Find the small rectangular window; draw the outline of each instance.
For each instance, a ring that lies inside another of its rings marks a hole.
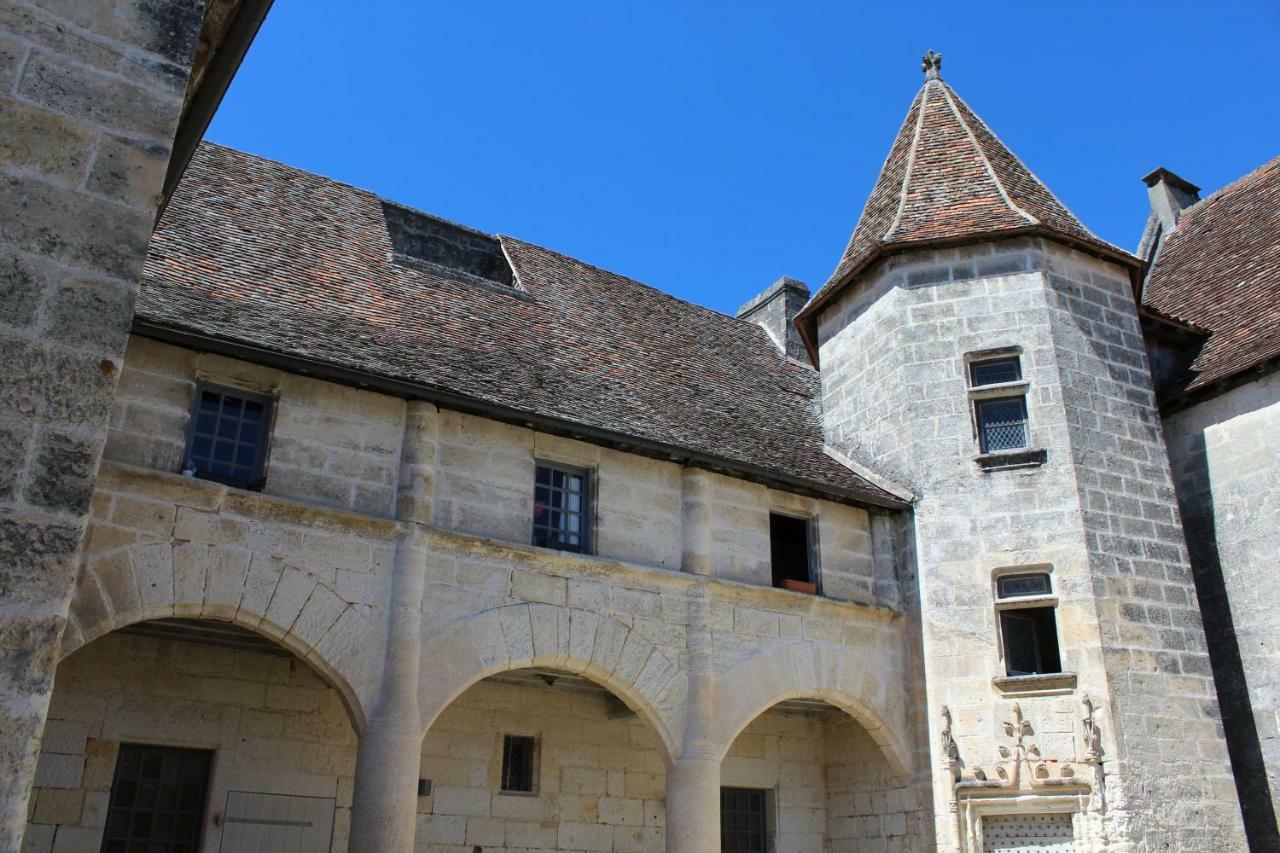
[[[1000,576],[997,580],[997,593],[1000,598],[1005,598],[1025,596],[1048,595],[1052,592],[1048,574],[1040,573],[1033,574],[1021,574]]]
[[[970,374],[971,386],[976,387],[1018,381],[1022,378],[1019,358],[1015,356],[1007,358],[993,359],[973,362],[970,366]]]
[[[1056,633],[1055,607],[1050,606],[1042,607],[1013,609],[1001,611],[1000,615],[1007,674],[1011,676],[1062,672]]]
[[[767,792],[761,789],[735,788],[726,787],[721,790],[721,853],[768,853],[769,843],[769,830],[767,816]]]
[[[1032,607],[1019,606],[1018,600],[1036,596],[1049,596],[1053,594],[1050,576],[1047,572],[1005,574],[996,578],[997,608],[1007,674],[1011,676],[1061,672],[1061,662],[1056,629],[1056,606],[1052,604]]]
[[[245,489],[260,489],[263,481],[271,415],[271,400],[268,396],[203,384],[197,385],[195,405],[189,430],[184,469],[193,472],[194,476]]]
[[[536,470],[533,527],[533,545],[589,554],[592,514],[590,489],[591,483],[590,473],[584,469],[548,463],[538,463]]]
[[[770,513],[770,542],[773,586],[811,593],[816,591],[814,587],[814,575],[811,563],[810,522],[806,519],[775,513]]]
[[[534,792],[536,749],[536,738],[529,736],[505,735],[503,743],[503,751],[501,783],[501,790],[505,792],[530,793]]]
[[[1013,397],[976,400],[975,405],[979,431],[980,449],[984,454],[1027,447],[1027,411],[1024,396]]]

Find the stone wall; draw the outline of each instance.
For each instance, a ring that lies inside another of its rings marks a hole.
[[[545,460],[586,468],[595,473],[595,552],[604,557],[675,571],[682,570],[684,523],[681,466],[417,403],[421,424],[409,433],[420,436],[423,457],[405,469],[406,403],[401,400],[134,336],[130,340],[105,451],[105,459],[170,472],[180,472],[197,380],[268,394],[277,402],[263,493],[380,516],[393,516],[397,497],[412,480],[425,492],[414,519],[441,529],[522,544],[531,540],[535,462]],[[719,474],[701,472],[709,484],[707,508],[709,575],[746,583],[770,586],[769,512],[778,511],[813,519],[816,565],[824,596],[851,601],[877,603],[868,513],[865,509],[794,495]]]
[[[14,849],[20,841],[61,631],[75,575],[76,561],[140,275],[202,20],[204,2],[57,2],[9,0],[0,17],[0,301],[0,347],[7,363],[0,379],[0,690],[0,839],[0,849]]]
[[[1108,828],[1086,828],[1090,838],[1177,837],[1185,849],[1242,849],[1236,802],[1228,790],[1230,778],[1182,547],[1132,300],[1123,271],[1040,242],[1017,240],[962,249],[897,256],[874,269],[819,318],[819,333],[829,442],[846,455],[881,470],[917,493],[914,528],[929,718],[936,781],[937,843],[945,851],[964,846],[951,805],[957,796],[952,771],[938,751],[947,707],[960,756],[956,771],[1003,762],[999,749],[1016,747],[1002,732],[1017,700],[1045,758],[1069,764],[1083,760],[1082,699],[1098,702],[1106,770],[1105,798],[1074,806],[1107,816]],[[1051,573],[1063,669],[1073,674],[1069,685],[1045,689],[997,680],[1004,675],[994,600],[995,575],[1033,567]],[[1022,364],[1033,454],[1009,464],[979,453],[967,384],[967,356],[1001,349],[1018,353]],[[1196,770],[1162,733],[1167,726],[1194,740]],[[1036,810],[1036,798],[1006,804],[1011,811]],[[1076,705],[1065,711],[1058,703],[1064,694]]]
[[[197,381],[265,394],[276,400],[264,493],[383,516],[393,513],[405,408],[403,400],[345,387],[134,336],[130,338],[104,453],[106,459],[173,472],[181,471]]]
[[[100,851],[113,775],[120,743],[160,744],[216,751],[205,814],[204,849],[219,850],[228,791],[248,791],[334,799],[333,851],[345,851],[357,738],[339,695],[305,664],[295,658],[115,633],[92,643],[67,659],[58,670],[36,777],[31,819],[23,849],[28,853],[96,853]]]
[[[1280,647],[1280,616],[1273,602],[1280,600],[1280,581],[1275,570],[1280,544],[1280,376],[1272,374],[1225,392],[1165,419],[1164,428],[1214,666],[1214,672],[1251,843],[1258,850],[1280,845],[1275,816],[1280,809]]]

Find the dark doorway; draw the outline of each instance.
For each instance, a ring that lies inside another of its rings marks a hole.
[[[721,790],[721,853],[768,853],[767,792],[759,789],[731,788],[726,787]]]
[[[102,853],[198,853],[201,838],[203,818],[212,754],[208,751],[123,744],[120,748],[111,790]]]

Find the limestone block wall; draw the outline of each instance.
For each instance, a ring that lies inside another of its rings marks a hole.
[[[278,642],[314,666],[335,684],[355,719],[361,720],[381,670],[381,643],[389,572],[394,550],[394,525],[388,521],[231,489],[217,484],[105,462],[99,476],[83,564],[61,650],[62,657],[110,631],[147,619],[198,618],[233,621]]]
[[[1280,805],[1280,635],[1280,617],[1274,603],[1280,599],[1280,581],[1275,570],[1280,545],[1280,377],[1273,373],[1192,406],[1164,420],[1164,430],[1213,660],[1215,674],[1247,824],[1253,845],[1280,844],[1275,827]]]
[[[0,567],[0,725],[0,849],[20,845],[28,793],[78,555],[140,275],[201,26],[205,2],[85,2],[73,4],[9,0],[0,23],[0,289],[0,346],[7,366],[0,376]]]
[[[204,849],[219,849],[228,792],[280,793],[335,800],[331,850],[345,851],[357,738],[340,696],[307,666],[295,658],[113,633],[86,646],[63,662],[58,670],[36,776],[31,814],[23,849],[29,853],[96,853],[101,847],[111,785],[121,743],[159,744],[215,751],[204,825]]]
[[[1129,280],[1113,267],[1070,250],[1051,247],[1047,264],[1048,304],[1060,371],[1072,456],[1081,498],[1090,572],[1098,606],[1103,658],[1111,685],[1121,790],[1147,843],[1181,844],[1188,849],[1243,847],[1240,808],[1228,759],[1209,658],[1146,356]],[[1170,751],[1161,734],[1176,731],[1180,740],[1197,744],[1197,755]]]
[[[263,492],[386,517],[393,513],[404,423],[404,402],[396,398],[345,387],[210,354],[204,354],[134,335],[130,337],[104,454],[106,459],[173,472],[180,472],[197,381],[269,394],[276,402]]]
[[[1121,271],[1032,240],[898,256],[877,267],[820,319],[819,332],[829,443],[854,459],[870,463],[915,491],[914,534],[933,764],[940,768],[944,706],[950,711],[963,767],[991,764],[1010,743],[1002,731],[1016,703],[1040,738],[1043,756],[1070,763],[1082,756],[1081,700],[1087,695],[1104,710],[1100,722],[1108,775],[1106,799],[1086,806],[1107,814],[1111,844],[1152,831],[1173,832],[1188,849],[1242,848],[1211,686],[1201,666],[1206,660],[1173,510],[1132,301]],[[1063,669],[1076,675],[1073,686],[1049,692],[1003,685],[994,592],[996,574],[1022,568],[1051,573]],[[987,468],[980,464],[966,377],[966,356],[1001,349],[1017,351],[1026,381],[1030,445],[1044,455],[1020,466]],[[950,773],[934,772],[939,849],[964,847],[950,805],[956,797]],[[1164,719],[1197,743],[1198,778],[1164,746],[1157,719]],[[1169,786],[1160,798],[1141,794],[1143,786]],[[1070,713],[1055,704],[1063,694],[1076,704]],[[1030,799],[1007,807],[1015,811],[1037,808]],[[1179,698],[1160,705],[1155,694]]]

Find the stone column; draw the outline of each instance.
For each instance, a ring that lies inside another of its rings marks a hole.
[[[0,424],[0,852],[21,849],[30,794],[62,636],[73,591],[87,517],[140,278],[203,17],[204,0],[80,0],[74,3],[5,2],[0,12],[0,220]]]
[[[718,744],[713,736],[714,712],[713,652],[710,627],[710,603],[705,587],[691,591],[688,604],[689,624],[689,683],[686,718],[680,754],[667,770],[666,799],[667,808],[666,853],[717,853],[720,849],[720,762]]]
[[[711,473],[701,469],[685,467],[682,471],[681,483],[682,491],[682,571],[703,575],[713,575],[713,564],[710,526],[711,502]]]
[[[398,544],[390,592],[386,651],[381,683],[368,722],[360,736],[354,785],[349,853],[411,853],[414,846],[417,793],[423,733],[420,720],[418,694],[421,647],[421,604],[424,587],[427,551],[424,540],[416,531],[406,534]]]

